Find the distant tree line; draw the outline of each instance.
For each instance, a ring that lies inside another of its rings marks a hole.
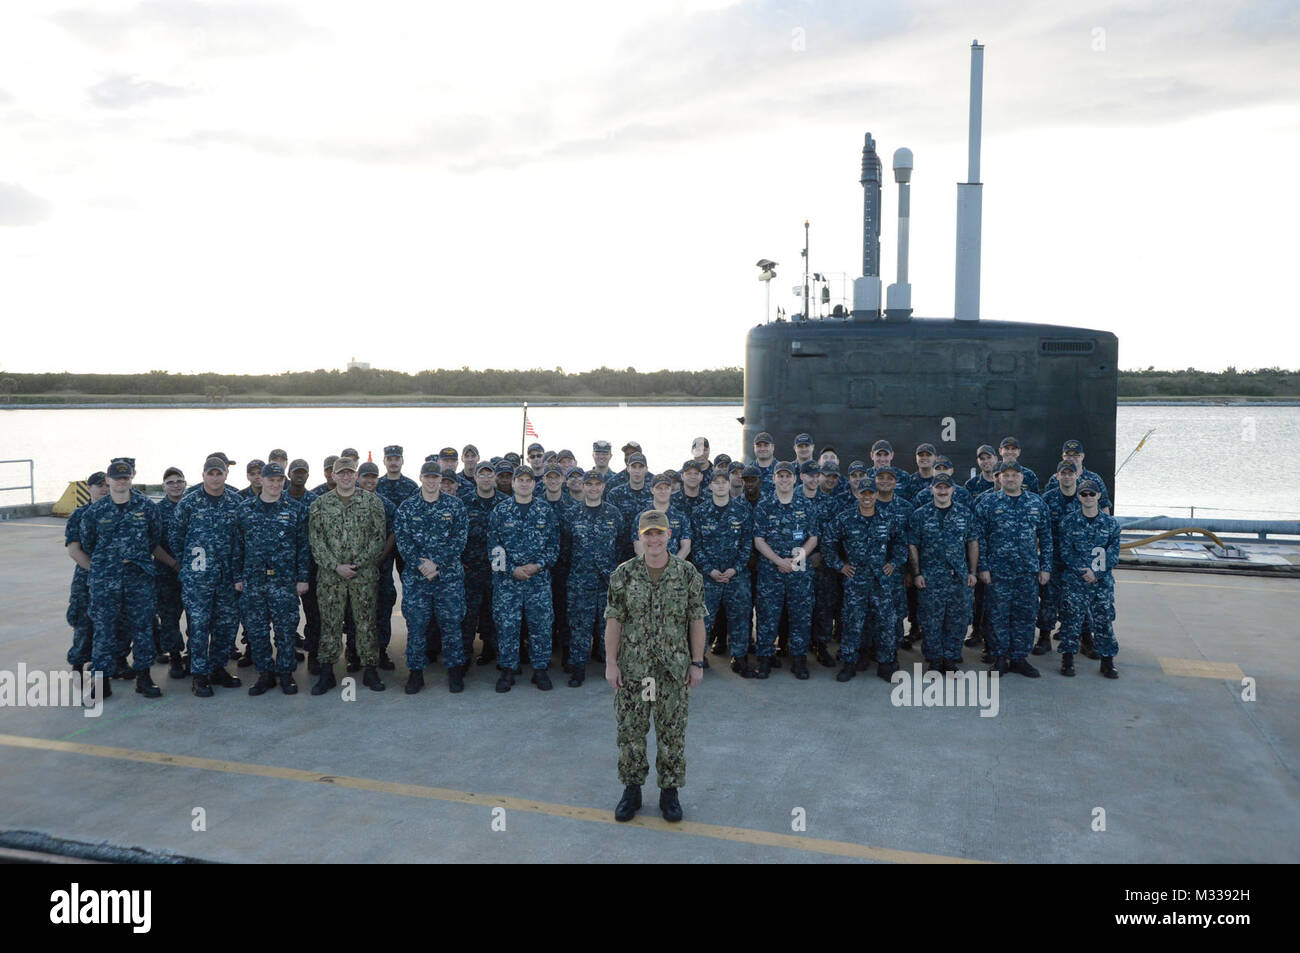
[[[578,398],[639,398],[684,397],[740,399],[743,395],[743,368],[731,367],[697,371],[638,371],[634,368],[614,369],[606,367],[579,373],[565,373],[563,369],[475,370],[466,368],[423,370],[414,374],[382,369],[323,370],[266,375],[178,374],[158,370],[140,374],[0,373],[0,400],[15,396],[72,394],[93,396],[194,397],[219,402],[235,397],[317,398],[430,396],[476,398],[523,396]],[[1275,367],[1241,371],[1232,366],[1221,372],[1185,370],[1157,370],[1152,366],[1142,370],[1119,371],[1118,390],[1120,397],[1188,397],[1211,396],[1300,397],[1300,372]]]

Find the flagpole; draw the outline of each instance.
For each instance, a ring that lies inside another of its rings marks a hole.
[[[527,401],[523,402],[523,421],[521,425],[521,448],[520,453],[521,461],[526,460],[525,453],[526,432],[527,422]]]

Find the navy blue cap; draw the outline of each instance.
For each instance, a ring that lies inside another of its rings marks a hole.
[[[633,452],[627,457],[626,462],[627,466],[629,467],[634,464],[648,465],[644,454],[637,452]]]
[[[1063,444],[1062,453],[1084,453],[1084,448],[1081,442],[1076,439],[1069,439]]]
[[[543,477],[554,473],[563,476],[564,472],[563,468],[557,464],[552,463],[545,466],[543,470]]]
[[[574,453],[570,450],[566,449],[561,449],[556,456],[556,459],[564,459],[566,458],[576,460]]]
[[[728,473],[734,473],[739,471],[743,474],[747,468],[746,465],[739,461],[734,461],[726,468],[725,468]],[[720,467],[717,469],[725,469],[721,467]]]
[[[566,480],[571,477],[576,476],[581,477],[585,477],[585,470],[577,465],[573,467],[569,468],[565,475]]]
[[[494,473],[498,467],[490,461],[484,460],[479,462],[475,469],[476,474],[486,470]]]
[[[502,459],[509,461],[514,465],[519,465],[522,461],[520,455],[512,451],[504,455]]]
[[[131,477],[133,473],[131,466],[123,460],[116,460],[110,463],[106,471],[106,476],[109,478]]]
[[[822,474],[840,475],[840,470],[837,462],[829,461],[821,466],[821,470]]]
[[[794,445],[803,445],[801,444],[813,445],[813,438],[807,433],[799,433],[794,440]]]
[[[756,435],[753,441],[754,444],[763,443],[774,443],[772,436],[769,432],[763,431]]]
[[[1055,472],[1058,474],[1065,471],[1076,472],[1074,465],[1068,460],[1062,460],[1057,466]]]
[[[877,468],[872,476],[877,477],[883,474],[891,474],[895,479],[897,481],[901,479],[901,471],[895,467],[889,466]]]
[[[459,456],[458,452],[452,447],[445,447],[440,450],[438,455],[440,459],[457,460]]]
[[[791,462],[783,461],[778,461],[774,466],[772,475],[783,470],[789,472],[793,475],[798,469],[796,465]]]
[[[999,473],[1009,471],[1023,472],[1023,467],[1015,460],[1001,461],[995,469],[995,472]]]
[[[503,459],[494,464],[494,470],[498,473],[505,472],[513,474],[515,467],[511,461]]]
[[[986,453],[992,456],[997,456],[997,452],[991,445],[985,444],[977,448],[976,455],[977,457]]]
[[[714,466],[730,466],[733,461],[729,455],[725,453],[719,453],[714,459]]]
[[[420,474],[421,477],[428,475],[440,475],[442,471],[436,460],[426,461],[421,465]]]
[[[869,469],[865,463],[859,460],[854,460],[849,465],[847,473],[851,474],[855,472],[865,472]]]
[[[256,458],[249,461],[246,465],[246,473],[254,469],[263,470],[266,465],[265,461]]]
[[[1020,444],[1016,438],[1012,436],[1007,436],[1002,439],[999,445],[999,448],[1012,447],[1019,448]]]
[[[605,476],[597,469],[593,468],[585,473],[583,477],[584,482],[597,481],[601,483],[605,483]]]
[[[751,464],[743,466],[742,475],[745,478],[761,478],[761,472],[756,465]]]
[[[536,480],[536,476],[530,466],[521,465],[514,468],[512,475],[512,478],[518,478],[522,476],[527,476],[529,479]]]
[[[948,469],[953,469],[954,467],[950,458],[945,455],[936,455],[933,464],[934,468],[944,467]]]
[[[284,469],[279,463],[268,463],[263,467],[262,474],[262,478],[275,477],[284,477],[285,473]]]
[[[815,461],[810,460],[799,465],[799,469],[800,475],[807,474],[818,474],[822,471],[820,465]]]
[[[1086,490],[1090,490],[1099,494],[1100,494],[1100,489],[1095,482],[1090,479],[1083,479],[1078,485],[1076,492],[1081,493]]]
[[[698,461],[692,458],[683,463],[680,469],[683,472],[689,469],[693,469],[699,472],[703,472],[703,465]]]
[[[933,477],[931,486],[946,485],[951,486],[955,485],[951,475],[946,473],[938,473]]]
[[[88,486],[94,486],[103,484],[106,480],[106,473],[103,471],[96,471],[89,476],[86,481]]]
[[[858,483],[857,491],[860,495],[864,490],[868,490],[875,492],[877,488],[874,477],[868,476]]]
[[[638,441],[627,441],[620,450],[625,454],[630,451],[635,452],[641,452],[642,448]]]
[[[878,451],[882,450],[891,453],[893,452],[892,444],[887,440],[881,439],[873,443],[871,450],[873,454]]]
[[[649,482],[652,488],[661,484],[672,485],[672,478],[668,472],[663,472],[654,476],[654,478]]]
[[[929,443],[923,443],[918,445],[915,451],[915,455],[919,455],[927,452],[932,455],[936,454],[935,447]]]

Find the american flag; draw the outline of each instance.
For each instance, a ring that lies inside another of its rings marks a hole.
[[[527,411],[525,409],[524,424],[525,435],[540,439],[539,436],[528,417]]]

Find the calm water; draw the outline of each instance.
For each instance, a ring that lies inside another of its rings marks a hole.
[[[231,482],[243,486],[243,464],[252,457],[264,458],[274,446],[307,459],[312,468],[311,486],[319,483],[322,458],[350,444],[380,460],[384,444],[397,443],[406,447],[407,473],[414,475],[422,458],[446,445],[476,444],[486,456],[520,449],[522,416],[519,408],[383,408],[0,410],[0,459],[34,457],[37,501],[58,499],[70,481],[104,468],[112,455],[136,456],[142,482],[157,483],[167,465],[178,464],[194,482],[207,452],[220,449],[237,460]],[[1187,515],[1187,507],[1196,506],[1197,515],[1300,519],[1295,487],[1300,481],[1300,407],[1120,407],[1118,414],[1117,463],[1122,460],[1150,427],[1157,430],[1118,476],[1119,513]],[[653,468],[679,464],[688,457],[692,437],[708,436],[714,453],[741,453],[740,404],[732,406],[614,407],[534,407],[529,416],[545,447],[573,449],[581,465],[589,465],[591,440],[606,437],[618,448],[627,438],[640,441]],[[27,482],[26,465],[0,465],[0,487]],[[0,504],[27,502],[26,490],[0,493]],[[958,461],[958,473],[964,475],[970,462]],[[1038,461],[1043,455],[1029,450],[1026,458]],[[1019,434],[1028,445],[1033,435]]]

